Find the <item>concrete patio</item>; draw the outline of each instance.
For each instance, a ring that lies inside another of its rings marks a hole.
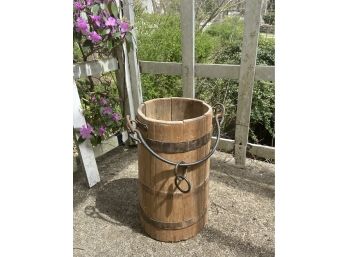
[[[100,256],[104,257],[129,256],[159,256],[163,257],[184,256],[251,256],[274,256],[274,183],[275,177],[273,164],[248,159],[246,170],[234,167],[234,160],[231,154],[216,152],[211,159],[210,190],[210,203],[208,223],[202,232],[194,238],[176,243],[164,243],[152,239],[145,234],[140,225],[137,214],[137,153],[136,148],[121,147],[115,149],[101,157],[97,161],[102,182],[90,189],[87,187],[83,172],[79,169],[74,175],[74,257]]]

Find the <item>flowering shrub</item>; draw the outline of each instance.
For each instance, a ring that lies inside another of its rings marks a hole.
[[[82,99],[89,104],[84,106],[84,112],[85,118],[89,121],[93,121],[93,124],[87,123],[87,125],[80,128],[80,136],[78,141],[82,142],[87,139],[91,140],[92,145],[100,144],[102,140],[104,140],[117,133],[122,126],[123,120],[119,112],[115,111],[113,107],[114,105],[112,101],[103,95],[92,93],[88,99]]]
[[[125,40],[129,39],[131,27],[128,22],[117,18],[119,13],[118,8],[114,1],[110,0],[74,0],[74,40],[79,45],[80,49],[83,53],[84,57],[87,57],[93,54],[98,54],[98,57],[110,56],[114,47],[118,46]]]
[[[93,59],[99,59],[112,56],[116,47],[120,46],[125,40],[131,43],[130,38],[132,28],[127,21],[119,19],[119,9],[113,0],[74,0],[73,6],[74,30],[74,61],[86,61]],[[112,79],[104,74],[101,78],[93,78],[89,77],[86,81],[80,80],[78,84],[78,88],[82,103],[83,110],[87,125],[80,128],[80,136],[78,142],[82,142],[87,139],[90,139],[93,145],[99,144],[104,140],[120,131],[123,121],[120,114],[116,109],[118,102],[118,96],[111,84]],[[82,55],[82,60],[77,57]]]

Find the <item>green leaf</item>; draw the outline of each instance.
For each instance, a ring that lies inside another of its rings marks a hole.
[[[80,145],[82,143],[86,140],[84,139],[80,136],[77,141]]]
[[[97,141],[95,137],[94,136],[90,138],[90,141],[93,146],[96,146],[97,145]]]
[[[93,5],[93,7],[91,9],[91,10],[93,14],[93,15],[97,15],[98,12],[100,8],[99,4],[97,4]]]
[[[75,41],[80,42],[82,39],[82,34],[78,32],[77,32],[74,30],[73,36]]]
[[[125,37],[126,43],[127,41],[126,47],[127,45],[127,52],[129,52],[132,47],[133,49],[133,46],[132,35],[128,33],[127,33]]]
[[[119,31],[114,33],[114,37],[115,39],[119,39],[121,35],[121,33]]]
[[[86,20],[88,20],[87,14],[85,12],[81,11],[80,13],[80,17]]]
[[[127,42],[132,43],[132,35],[129,31],[128,34],[127,32],[125,38]]]
[[[106,35],[110,33],[111,29],[107,28],[109,29],[106,29],[102,31],[102,35]]]
[[[131,48],[132,48],[132,44],[128,43],[126,43],[127,52],[129,53]]]
[[[102,140],[101,136],[97,136],[95,140],[96,142],[96,144],[100,144],[102,141]]]
[[[114,2],[111,2],[111,13],[115,16],[113,17],[118,17],[118,12],[119,14],[118,9],[118,8]]]
[[[109,50],[113,48],[113,46],[111,40],[108,40],[107,42],[107,46]]]
[[[93,43],[89,40],[85,40],[82,45],[84,47],[89,47],[93,45]]]
[[[110,122],[110,120],[106,122],[107,127],[112,127],[110,126],[114,125],[115,122],[111,120]]]

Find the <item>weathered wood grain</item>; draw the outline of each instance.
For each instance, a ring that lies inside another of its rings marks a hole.
[[[184,97],[195,98],[195,62],[195,0],[181,0],[181,10],[180,14],[181,22],[181,34],[182,56],[182,73],[183,95]]]
[[[238,101],[236,118],[235,145],[235,156],[236,164],[239,165],[244,166],[246,162],[246,151],[248,140],[250,117],[253,89],[255,76],[255,72],[257,53],[257,49],[259,33],[261,6],[261,0],[250,0],[246,2],[246,8],[244,20],[244,31],[241,61],[239,80]]]
[[[134,102],[133,98],[131,82],[130,77],[130,72],[128,58],[126,43],[124,41],[123,46],[123,51],[125,56],[124,60],[125,68],[125,79],[126,91],[127,105],[129,109],[129,113],[125,113],[130,115],[131,119],[135,119],[135,113]]]
[[[85,119],[82,113],[82,109],[78,92],[75,80],[73,80],[73,118],[74,138],[76,143],[78,147],[79,155],[81,162],[82,163],[87,177],[88,183],[90,187],[94,186],[96,183],[100,182],[100,178],[98,170],[92,145],[90,140],[85,140],[82,144],[77,143],[79,136],[74,130],[80,128],[84,125],[86,125]]]
[[[117,136],[113,136],[109,138],[101,142],[102,143],[98,145],[93,148],[95,156],[95,158],[97,158],[103,155],[119,146],[120,146]],[[123,131],[122,134],[122,142],[125,142],[128,138],[128,133],[125,131]]]
[[[240,73],[240,65],[224,64],[208,64],[196,63],[195,66],[195,77],[233,79],[238,80]],[[141,61],[139,61],[140,69],[141,73],[150,74],[176,75],[181,75],[181,63],[169,62],[142,61]],[[260,80],[275,81],[275,66],[260,66],[256,66],[255,75],[255,80]]]
[[[195,69],[196,77],[216,78],[237,79],[239,78],[240,66],[241,65],[220,64],[196,64]]]
[[[170,62],[164,62],[144,61],[139,61],[140,68],[140,72],[143,73],[155,74],[174,75],[181,75],[181,69],[182,63]]]
[[[273,147],[262,145],[247,143],[247,152],[255,156],[267,159],[270,159],[275,160],[275,147]],[[235,140],[230,139],[220,138],[217,149],[226,152],[231,152],[234,150],[235,144]],[[216,137],[212,137],[212,143],[213,145],[216,141]]]
[[[136,27],[133,27],[132,34],[132,40],[130,50],[128,54],[130,79],[131,85],[131,89],[133,97],[134,110],[137,110],[138,106],[143,102],[142,90],[140,74],[138,59],[137,55],[137,51],[136,34],[137,34]],[[123,7],[125,16],[131,25],[135,25],[134,4],[134,0],[125,0]]]
[[[88,76],[93,76],[108,72],[117,70],[118,68],[118,63],[116,58],[108,58],[108,59],[92,61],[81,63],[74,64],[73,67],[74,79],[84,78]]]

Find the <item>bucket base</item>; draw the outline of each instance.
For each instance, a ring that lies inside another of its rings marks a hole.
[[[176,242],[189,239],[197,235],[203,228],[207,222],[208,216],[208,212],[205,213],[203,217],[194,224],[188,227],[180,229],[164,229],[158,228],[147,222],[145,220],[140,212],[139,211],[139,215],[140,221],[145,231],[150,237],[159,241],[168,242]]]

